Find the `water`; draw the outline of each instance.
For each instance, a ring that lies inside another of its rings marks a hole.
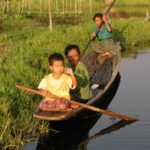
[[[113,150],[150,150],[150,116],[149,118],[150,110],[150,78],[150,50],[137,54],[136,57],[130,57],[122,59],[120,67],[120,72],[121,78],[118,90],[110,105],[109,106],[109,110],[121,114],[136,118],[139,120],[130,124],[126,124],[130,122],[122,122],[117,125],[110,127],[112,125],[121,120],[113,118],[106,115],[102,115],[100,119],[96,123],[85,137],[80,141],[78,145],[70,147],[71,142],[67,140],[73,138],[73,135],[66,134],[60,135],[60,139],[52,137],[50,139],[48,149],[61,150],[57,146],[61,143],[61,149],[74,150],[80,150],[78,149],[87,150],[101,150],[99,149],[106,150],[110,149]],[[32,150],[36,149],[36,142],[25,145],[24,150]],[[61,142],[66,138],[66,142]],[[55,141],[52,142],[53,138]],[[74,143],[76,142],[74,139]],[[67,149],[66,147],[67,144]]]
[[[150,149],[150,108],[149,109],[150,103],[150,50],[144,53],[138,54],[136,58],[136,59],[127,58],[123,59],[122,59],[120,67],[121,80],[118,91],[109,107],[110,110],[115,112],[139,119],[137,122],[133,123],[130,125],[120,129],[107,135],[101,136],[101,137],[89,142],[88,145],[87,149],[90,150],[97,150],[101,149],[106,150],[106,149],[117,150],[115,149],[122,150],[146,150]],[[100,128],[105,128],[108,124],[108,126],[111,124],[110,117],[103,115],[103,117],[98,121],[94,127],[90,132],[90,136],[96,133]],[[115,123],[117,119],[115,119]]]

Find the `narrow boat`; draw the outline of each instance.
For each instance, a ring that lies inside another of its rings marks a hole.
[[[49,134],[45,136],[46,135],[40,135],[39,138],[36,150],[49,149],[49,147],[50,147],[54,149],[60,149],[58,150],[65,149],[79,149],[80,145],[82,147],[84,144],[84,147],[87,147],[87,144],[85,144],[93,138],[89,137],[89,132],[100,118],[101,116],[102,115],[98,113],[90,114],[88,113],[83,117],[76,120],[68,119],[70,120],[56,121],[50,121],[50,128],[61,131],[54,134]],[[115,95],[118,89],[120,82],[120,74],[118,73],[114,81],[109,89],[105,94],[105,97],[103,101],[102,98],[100,103],[99,103],[102,108],[107,108],[110,103]],[[96,137],[101,136],[105,134],[108,134],[112,132],[121,128],[130,123],[129,121],[120,121],[116,123],[116,120],[114,124],[109,127],[105,127],[107,128],[100,131],[95,135],[93,139]],[[111,121],[112,117],[111,119],[110,117],[110,123]],[[59,145],[58,143],[59,140]]]
[[[104,59],[100,62],[97,58],[98,54],[94,52],[91,52],[82,58],[81,61],[86,65],[89,72],[90,79],[91,83],[92,97],[88,100],[86,104],[101,108],[102,109],[106,109],[108,105],[104,105],[107,100],[107,98],[108,92],[118,73],[120,64],[121,57],[120,50],[117,50],[117,55],[116,55],[111,58],[106,58]],[[56,121],[75,120],[79,119],[81,120],[87,116],[92,115],[96,113],[99,113],[81,107],[74,109],[68,112],[54,112],[40,111],[40,108],[39,110],[38,106],[33,115],[33,117],[43,120],[52,121]]]

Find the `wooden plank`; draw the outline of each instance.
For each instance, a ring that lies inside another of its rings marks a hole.
[[[107,83],[110,79],[112,72],[112,66],[110,62],[108,62],[110,63],[106,65],[101,78],[100,82],[102,82]]]
[[[111,69],[112,65],[111,60],[106,60],[102,66],[97,69],[97,70],[93,76],[91,80],[91,83],[104,84],[106,84],[110,79],[112,71],[112,67]]]

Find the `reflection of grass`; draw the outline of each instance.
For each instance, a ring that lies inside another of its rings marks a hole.
[[[1,101],[0,110],[0,144],[2,147],[10,145],[13,147],[18,144],[23,144],[23,141],[30,135],[35,135],[37,130],[40,130],[41,133],[49,132],[48,126],[46,123],[33,119],[32,115],[37,105],[40,101],[40,97],[15,89],[15,85],[17,84],[36,89],[41,79],[49,72],[47,58],[50,53],[59,52],[63,54],[64,49],[66,45],[73,43],[79,45],[81,51],[84,49],[90,37],[92,29],[95,25],[92,21],[92,15],[84,13],[80,15],[81,23],[77,25],[58,25],[54,24],[55,26],[52,33],[48,30],[47,26],[43,26],[40,22],[38,26],[36,20],[27,18],[26,15],[20,16],[17,14],[12,14],[6,17],[8,18],[4,20],[3,19],[2,28],[0,39],[1,49],[4,48],[5,52],[0,54],[0,68],[1,72],[0,77],[0,103]],[[126,20],[111,20],[113,30],[114,40],[116,41],[120,41],[123,48],[123,55],[134,52],[135,50],[135,46],[149,45],[150,43],[149,39],[150,35],[150,21],[147,22],[143,19],[134,18]],[[91,22],[82,22],[82,20],[86,20],[86,18],[91,19]],[[59,17],[63,15],[56,15],[53,17]],[[70,14],[65,16],[71,17]],[[96,39],[94,43],[98,42]],[[87,52],[91,50],[88,48]],[[38,16],[37,14],[34,16]],[[41,15],[44,16],[48,15]]]

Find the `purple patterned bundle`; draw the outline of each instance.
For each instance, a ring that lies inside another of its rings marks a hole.
[[[39,105],[40,110],[43,111],[51,111],[53,109],[58,109],[59,111],[59,106],[62,104],[67,105],[65,106],[69,107],[70,103],[68,100],[62,99],[57,100],[59,99],[57,99],[52,101],[46,100],[42,101]]]

